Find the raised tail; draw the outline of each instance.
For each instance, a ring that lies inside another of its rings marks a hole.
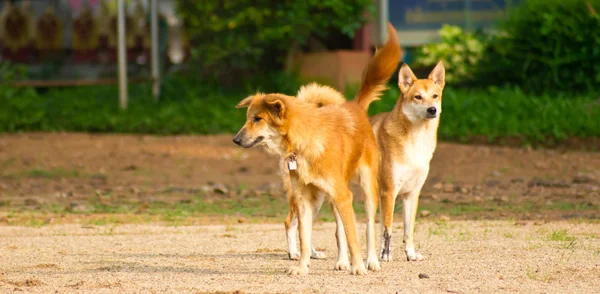
[[[357,94],[354,99],[363,109],[367,110],[371,102],[378,100],[381,94],[386,88],[386,83],[396,70],[399,62],[401,51],[397,33],[393,26],[389,22],[387,26],[388,34],[388,40],[382,49],[377,51],[370,61],[363,74],[360,87]]]

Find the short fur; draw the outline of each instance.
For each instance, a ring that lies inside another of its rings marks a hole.
[[[381,155],[380,175],[379,179],[382,223],[383,227],[380,256],[383,261],[392,261],[391,242],[393,216],[396,196],[400,196],[403,200],[404,220],[404,239],[406,256],[409,261],[422,260],[422,255],[415,251],[413,235],[419,196],[423,185],[428,175],[430,162],[436,147],[437,133],[441,111],[442,92],[445,85],[445,71],[443,63],[439,62],[427,79],[417,79],[406,63],[401,68],[399,74],[399,87],[402,93],[395,106],[391,112],[378,114],[370,119]]]
[[[388,25],[390,35],[384,48],[375,55],[366,70],[358,93],[354,100],[340,105],[333,105],[316,108],[310,103],[282,94],[259,94],[248,97],[239,103],[237,107],[248,107],[246,123],[234,138],[234,143],[247,148],[259,145],[265,145],[284,159],[294,155],[297,162],[297,170],[289,172],[293,190],[294,205],[299,219],[301,254],[299,265],[290,269],[289,274],[302,275],[307,274],[310,261],[310,247],[313,216],[317,211],[323,200],[322,194],[326,194],[334,208],[337,223],[343,225],[343,232],[339,225],[336,234],[338,241],[338,260],[335,269],[350,269],[352,274],[366,274],[366,269],[377,270],[381,268],[375,251],[374,230],[374,222],[378,201],[378,178],[379,156],[374,136],[369,123],[366,111],[370,103],[377,98],[399,61],[400,51],[396,32],[392,26]],[[352,195],[348,185],[355,174],[359,175],[361,185],[365,194],[365,207],[367,212],[367,269],[364,265],[357,234],[354,212],[352,206]],[[347,243],[350,253],[351,265],[344,254],[345,248],[343,243]]]

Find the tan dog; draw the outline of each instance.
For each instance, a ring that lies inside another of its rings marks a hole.
[[[299,223],[301,256],[298,266],[290,269],[289,274],[302,275],[307,274],[310,261],[310,246],[313,217],[323,200],[319,192],[327,195],[334,208],[334,215],[343,223],[343,230],[338,227],[336,234],[339,252],[345,249],[340,240],[346,237],[351,259],[351,274],[366,274],[366,269],[379,270],[380,266],[375,249],[374,222],[377,206],[379,154],[366,112],[370,103],[378,98],[386,83],[395,70],[400,56],[400,51],[396,32],[392,26],[388,25],[390,35],[384,48],[373,57],[364,74],[359,91],[354,100],[340,105],[325,106],[315,109],[313,105],[283,94],[257,94],[249,97],[240,102],[236,107],[248,107],[246,123],[234,138],[235,143],[246,148],[264,144],[282,157],[289,158],[290,169],[289,173],[293,188],[293,200]],[[349,188],[350,180],[355,174],[359,174],[361,186],[365,195],[365,207],[367,215],[367,269],[363,261],[356,229],[355,216],[352,206],[352,194]],[[339,259],[340,253],[335,269],[348,269],[348,261]]]
[[[378,114],[370,119],[377,141],[381,156],[380,175],[379,179],[380,187],[381,211],[383,227],[380,256],[383,261],[392,261],[391,246],[392,226],[395,200],[398,195],[403,199],[404,221],[404,239],[406,256],[409,261],[423,260],[422,255],[415,251],[413,236],[419,195],[428,174],[430,162],[436,147],[437,133],[441,111],[442,91],[445,85],[445,69],[443,63],[439,62],[429,75],[428,79],[417,79],[406,63],[400,68],[398,84],[402,94],[391,112]]]
[[[297,260],[301,257],[297,247],[297,241],[298,221],[297,214],[294,203],[293,192],[288,171],[288,167],[285,158],[282,158],[281,167],[281,172],[283,185],[289,200],[289,213],[285,221],[286,234],[288,245],[288,255],[290,259]],[[320,85],[312,83],[308,85],[301,87],[296,97],[298,99],[313,104],[316,108],[331,105],[340,105],[347,102],[343,95],[338,91],[328,86]],[[311,242],[311,258],[316,259],[323,259],[326,257],[324,253],[317,251]],[[312,219],[317,216],[315,212]],[[319,199],[325,199],[321,195]]]

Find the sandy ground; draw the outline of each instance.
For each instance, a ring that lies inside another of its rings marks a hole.
[[[283,271],[296,263],[286,259],[284,234],[281,225],[266,224],[226,226],[222,225],[206,226],[174,227],[151,225],[124,225],[113,227],[102,227],[71,225],[59,225],[40,228],[0,227],[0,256],[2,256],[0,286],[1,292],[23,291],[41,293],[64,292],[87,293],[95,292],[152,293],[198,293],[214,291],[252,293],[485,293],[495,292],[552,293],[600,293],[600,223],[555,222],[543,224],[528,222],[515,223],[506,221],[455,221],[438,223],[427,221],[418,224],[416,236],[421,252],[427,257],[424,261],[410,263],[401,258],[382,264],[382,270],[363,276],[352,276],[347,272],[332,271],[336,252],[333,223],[316,225],[314,239],[317,246],[326,252],[328,260],[312,260],[310,275],[305,277],[288,276]],[[401,237],[397,234],[393,240],[395,257],[401,257]],[[423,273],[429,278],[419,278]]]

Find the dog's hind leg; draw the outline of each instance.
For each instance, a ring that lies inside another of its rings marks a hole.
[[[377,255],[375,240],[375,219],[378,206],[378,168],[377,164],[379,159],[374,156],[369,164],[366,164],[359,167],[360,184],[363,190],[365,205],[365,209],[367,217],[367,227],[366,231],[367,247],[367,269],[376,271],[381,269]]]
[[[321,207],[324,200],[325,195],[322,194],[324,193],[315,193],[313,196],[315,200],[314,199],[315,203],[313,205],[313,224]],[[313,243],[311,239],[311,258],[314,259],[325,259],[326,257],[325,253],[323,252],[317,251],[314,245],[314,241]]]

